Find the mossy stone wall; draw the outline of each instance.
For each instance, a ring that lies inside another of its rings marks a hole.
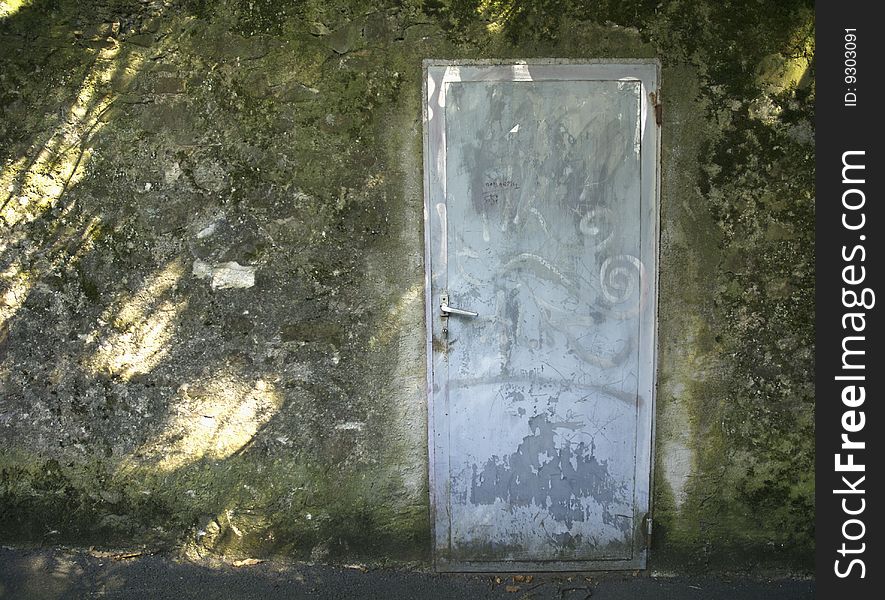
[[[144,545],[205,555],[264,556],[278,554],[313,560],[428,561],[430,544],[426,463],[420,77],[424,58],[659,58],[662,63],[663,127],[658,396],[652,565],[665,571],[714,567],[762,571],[811,570],[813,543],[813,3],[680,0],[669,2],[488,1],[208,0],[4,0],[0,7],[0,539],[5,543]]]

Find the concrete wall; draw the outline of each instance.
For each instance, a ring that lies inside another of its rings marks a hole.
[[[0,8],[0,542],[145,545],[205,555],[285,555],[315,560],[427,561],[430,544],[426,465],[420,79],[423,58],[659,57],[663,63],[663,173],[654,567],[677,570],[709,567],[810,571],[813,545],[813,10],[810,2],[535,2],[317,0],[313,1],[3,0]]]

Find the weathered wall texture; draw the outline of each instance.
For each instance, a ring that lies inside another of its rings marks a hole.
[[[427,560],[429,549],[423,344],[420,76],[422,58],[661,57],[664,107],[659,379],[653,565],[667,570],[700,567],[810,570],[812,549],[813,17],[811,2],[575,2],[309,0],[305,1],[5,0],[0,5],[0,541],[7,543],[61,543],[179,547],[201,554],[286,555],[315,560]]]

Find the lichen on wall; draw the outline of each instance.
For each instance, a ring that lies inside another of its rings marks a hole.
[[[652,564],[667,570],[710,566],[810,570],[813,514],[813,249],[813,11],[809,2],[618,2],[359,1],[30,0],[0,4],[0,442],[0,539],[11,542],[133,544],[186,549],[197,554],[286,555],[310,559],[428,560],[430,548],[424,382],[420,75],[423,58],[659,57],[662,62],[663,112],[658,400]]]

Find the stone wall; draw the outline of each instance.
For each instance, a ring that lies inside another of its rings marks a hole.
[[[284,555],[313,560],[427,561],[431,547],[426,464],[420,79],[422,58],[659,57],[663,65],[663,147],[658,400],[652,565],[660,569],[725,568],[810,571],[813,542],[813,9],[811,2],[647,2],[506,1],[208,0],[4,0],[0,8],[0,542],[179,548],[196,555]]]

